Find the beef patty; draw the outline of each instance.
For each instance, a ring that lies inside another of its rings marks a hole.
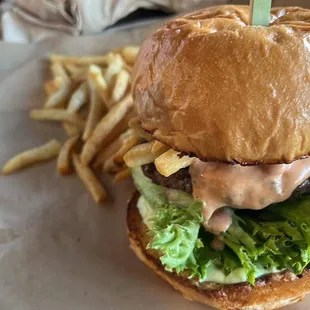
[[[149,164],[142,166],[143,171],[146,176],[151,179],[156,184],[161,185],[168,188],[180,190],[188,193],[192,193],[192,185],[191,178],[188,167],[181,169],[173,175],[166,177],[160,174],[157,170],[154,164]],[[300,185],[296,188],[292,194],[291,198],[297,198],[301,196],[310,195],[310,179],[307,179]]]
[[[175,189],[187,192],[188,193],[192,193],[192,186],[191,177],[189,172],[189,168],[184,168],[179,170],[179,171],[168,177],[166,177],[160,174],[157,170],[154,164],[149,164],[142,166],[143,171],[146,176],[151,179],[156,184],[161,185],[168,188]]]

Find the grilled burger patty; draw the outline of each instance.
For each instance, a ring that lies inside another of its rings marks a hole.
[[[156,184],[169,188],[183,191],[188,193],[192,193],[192,185],[191,178],[188,167],[180,170],[174,174],[169,177],[165,177],[158,172],[154,164],[148,164],[143,166],[142,167],[143,171],[145,175],[149,178]],[[296,188],[292,194],[291,198],[297,198],[306,195],[310,195],[310,179],[307,179],[300,185]]]
[[[154,164],[148,164],[143,166],[142,167],[143,171],[145,175],[146,176],[152,180],[155,184],[161,185],[168,188],[180,190],[188,193],[192,193],[192,185],[191,178],[188,167],[186,168],[181,169],[172,175],[168,177],[166,177],[160,174],[157,170]]]

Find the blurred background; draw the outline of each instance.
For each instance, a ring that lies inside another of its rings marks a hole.
[[[228,4],[248,4],[250,0],[0,0],[0,40],[8,42],[17,42],[22,43],[39,41],[48,37],[64,33],[70,34],[76,36],[98,34],[112,27],[117,27],[139,22],[146,22],[152,19],[160,18],[213,5]],[[310,0],[273,0],[273,6],[297,6],[310,7]]]

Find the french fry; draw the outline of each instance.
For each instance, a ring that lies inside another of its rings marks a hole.
[[[155,141],[154,146],[153,144],[152,150],[151,150],[153,154],[160,154],[160,155],[164,153],[169,150],[169,147],[158,141]]]
[[[114,155],[113,159],[115,163],[119,164],[123,163],[124,159],[124,155],[131,149],[135,146],[141,143],[141,138],[140,138],[136,135],[132,134],[134,135],[132,135],[124,140],[121,147],[119,149]]]
[[[86,141],[90,136],[94,129],[97,125],[101,119],[105,111],[105,107],[99,96],[97,92],[96,87],[92,80],[89,79],[88,82],[90,93],[90,108],[83,135],[83,141]]]
[[[113,179],[113,183],[115,184],[120,182],[130,177],[131,173],[131,170],[129,168],[125,168],[123,169],[116,174]]]
[[[133,70],[133,67],[127,63],[125,63],[124,66],[125,69],[131,74]]]
[[[138,53],[140,48],[139,46],[128,46],[124,48],[123,48],[121,53],[123,57],[128,64],[134,64]]]
[[[135,131],[131,128],[127,128],[127,130],[123,132],[120,136],[120,138],[122,141],[126,141],[128,139],[132,137],[136,137],[136,135]]]
[[[67,100],[71,93],[72,87],[71,83],[63,83],[61,87],[54,93],[49,97],[45,103],[45,108],[48,109],[56,108],[60,108],[64,107],[66,100]]]
[[[108,53],[104,55],[98,55],[78,56],[70,56],[58,54],[53,54],[49,56],[50,61],[55,62],[59,62],[67,64],[84,65],[98,64],[99,65],[107,65],[111,63],[114,60],[115,54],[111,52]]]
[[[98,169],[98,168],[103,166],[105,161],[106,161],[110,158],[113,158],[114,154],[118,151],[122,144],[121,138],[119,137],[107,146],[101,149],[101,150],[98,154],[93,164],[94,169]]]
[[[58,156],[57,163],[57,169],[60,175],[67,175],[71,173],[72,172],[71,167],[71,163],[70,161],[72,152],[75,145],[79,138],[79,136],[73,136],[68,139],[64,144],[61,149]]]
[[[67,122],[63,122],[62,124],[65,131],[68,137],[77,136],[75,135],[80,135],[81,133],[81,129],[75,125],[71,123]]]
[[[129,128],[133,128],[133,129],[137,126],[139,126],[137,125],[141,126],[141,122],[138,117],[133,117],[128,123]]]
[[[151,141],[151,142],[140,144],[134,147],[130,150],[124,155],[124,160],[126,164],[129,168],[140,166],[154,162],[158,155],[152,153],[152,148],[155,142],[156,141]]]
[[[53,64],[52,62],[51,68],[52,74],[53,72],[54,79],[61,78],[65,84],[70,82],[70,79],[62,64],[58,62],[54,62]]]
[[[86,82],[85,82],[80,85],[80,86],[72,95],[70,100],[68,104],[67,110],[70,112],[76,112],[86,103],[88,94],[88,91]]]
[[[104,75],[104,79],[109,87],[112,83],[112,79],[114,76],[115,75],[119,73],[123,67],[124,62],[122,58],[119,54],[116,54],[114,60],[111,62],[110,63]]]
[[[92,170],[87,166],[83,165],[78,155],[77,154],[73,154],[73,164],[76,172],[93,198],[97,203],[104,201],[107,196],[107,194],[103,186],[96,177]]]
[[[106,173],[116,173],[123,167],[121,166],[116,164],[113,159],[113,156],[111,156],[111,157],[107,159],[104,163],[103,167],[103,171]]]
[[[134,118],[130,121],[129,122],[129,127],[134,129],[137,135],[148,141],[152,141],[154,138],[142,128],[140,120],[138,118]]]
[[[120,135],[118,139],[113,142],[100,157],[102,158],[96,158],[96,162],[103,164],[103,171],[107,173],[114,172],[118,172],[121,166],[123,166],[124,162],[123,158],[126,153],[134,146],[140,143],[141,139],[135,135],[133,129],[128,129],[127,131]]]
[[[80,82],[86,79],[87,77],[88,70],[89,66],[79,66],[72,64],[69,63],[64,65],[67,70],[70,74],[71,81]]]
[[[94,162],[92,166],[97,169],[98,168],[102,167],[104,161],[117,152],[117,150],[121,147],[122,143],[122,141],[121,136],[125,134],[127,129],[128,132],[128,122],[133,116],[133,109],[131,109],[126,115],[113,129],[107,136],[104,140],[97,155],[96,156]],[[119,146],[115,147],[113,145],[117,143],[118,140],[118,145]],[[107,152],[108,156],[103,156]],[[110,148],[113,148],[113,151],[110,151]]]
[[[125,94],[129,84],[130,79],[130,75],[129,74],[126,70],[123,69],[117,74],[114,87],[112,93],[112,100],[113,102],[117,102],[122,99],[122,98]]]
[[[183,168],[187,167],[191,165],[195,159],[192,157],[187,156],[179,157],[180,153],[172,149],[171,149],[156,158],[155,163],[156,168],[160,174],[161,174],[166,177],[168,177]]]
[[[50,96],[54,93],[58,91],[61,86],[61,79],[57,78],[59,79],[49,80],[44,83],[44,88],[47,95]]]
[[[69,71],[70,77],[71,77],[75,75],[79,75],[82,72],[87,72],[89,66],[88,65],[84,65],[82,66],[70,63],[63,63],[63,65],[65,68],[68,73]]]
[[[123,154],[126,150],[128,147],[128,143],[131,143],[126,141],[133,139],[131,138],[137,138],[134,133],[133,129],[128,129],[124,132],[112,142],[110,144],[103,148],[101,150],[96,157],[93,167],[96,168],[102,167],[105,161],[106,161],[111,158],[111,162],[115,162],[115,163],[119,164],[123,163]],[[127,144],[126,149],[125,148],[124,144]],[[135,145],[132,144],[130,148]]]
[[[52,140],[47,143],[38,147],[31,149],[25,151],[17,155],[12,158],[4,165],[2,169],[2,173],[6,175],[10,174],[18,170],[38,162],[46,161],[51,159],[57,156],[61,148],[61,144],[56,140]]]
[[[79,66],[75,64],[69,63],[63,63],[64,66],[67,71],[69,72],[70,76],[74,75],[75,73],[81,69],[85,69],[85,65],[84,67]]]
[[[96,127],[93,132],[89,139],[85,143],[82,151],[81,158],[82,162],[86,165],[90,163],[94,158],[99,151],[104,141],[122,119],[126,116],[127,112],[132,108],[133,103],[131,95],[127,95],[123,100],[114,105],[104,118],[100,122]]]
[[[101,68],[95,65],[91,65],[89,68],[88,75],[88,79],[92,81],[96,87],[101,99],[108,108],[109,108],[108,91],[108,86],[102,74]]]
[[[43,109],[39,110],[31,110],[30,113],[30,118],[34,120],[39,120],[60,121],[66,121],[73,124],[77,126],[78,128],[83,129],[85,125],[85,121],[77,114],[75,113],[71,113],[68,111],[64,109],[52,109],[44,110],[46,109]]]
[[[151,137],[153,136],[151,135],[142,129],[142,127],[138,128],[139,127],[135,128],[134,129],[138,136],[139,136],[143,138],[147,141],[151,141],[155,138]]]

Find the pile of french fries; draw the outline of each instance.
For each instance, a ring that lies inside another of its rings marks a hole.
[[[63,55],[49,55],[52,78],[44,83],[44,87],[47,98],[42,108],[30,111],[30,118],[34,120],[58,122],[62,125],[67,135],[67,139],[63,145],[58,141],[52,140],[43,145],[23,152],[15,156],[6,163],[2,170],[3,174],[10,174],[20,169],[38,162],[46,161],[57,157],[57,169],[60,175],[66,175],[76,172],[96,202],[102,202],[107,196],[106,190],[95,174],[103,171],[114,175],[113,182],[122,181],[130,175],[130,169],[125,165],[123,157],[131,148],[141,143],[143,139],[137,130],[128,127],[128,122],[134,118],[133,102],[130,91],[131,87],[131,73],[139,48],[138,46],[129,46],[110,52],[104,55],[94,56],[83,56],[75,57]]]
[[[153,163],[161,174],[168,177],[179,170],[191,165],[195,161],[193,157],[184,156],[156,140],[142,128],[141,123],[135,115],[131,93],[131,73],[139,48],[138,46],[130,46],[99,56],[85,56],[75,57],[63,55],[51,55],[49,59],[51,64],[52,79],[45,82],[44,87],[47,97],[43,108],[30,111],[30,118],[34,120],[47,121],[54,121],[60,123],[67,135],[67,140],[62,144],[54,139],[40,146],[23,152],[15,156],[6,163],[2,170],[3,174],[7,175],[32,164],[52,159],[57,157],[57,169],[60,175],[67,175],[76,172],[96,202],[103,202],[107,196],[106,190],[95,174],[102,172],[112,174],[114,183],[120,182],[130,176],[130,168]]]

